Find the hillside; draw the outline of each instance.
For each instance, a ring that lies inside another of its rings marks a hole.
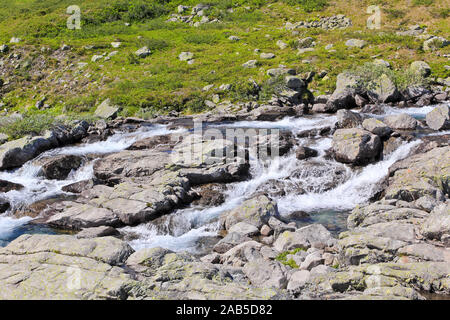
[[[362,1],[291,0],[279,1],[244,0],[210,1],[200,3],[210,5],[202,13],[209,22],[198,24],[202,17],[197,15],[191,24],[179,21],[167,22],[176,12],[179,5],[191,6],[181,15],[189,15],[193,7],[201,1],[163,0],[97,0],[83,1],[81,5],[81,29],[69,30],[65,24],[70,15],[65,11],[73,1],[0,0],[0,44],[6,44],[10,49],[0,54],[1,88],[1,108],[11,112],[50,115],[39,118],[44,127],[57,115],[65,114],[70,117],[88,117],[105,98],[122,107],[121,116],[135,115],[146,118],[175,111],[186,114],[202,112],[211,107],[204,100],[223,101],[268,100],[276,89],[273,83],[268,82],[267,70],[283,65],[296,70],[299,75],[315,70],[316,75],[309,87],[315,96],[333,92],[338,74],[344,70],[378,59],[386,59],[399,74],[415,60],[424,60],[431,66],[433,79],[450,77],[448,57],[450,46],[433,51],[423,51],[424,38],[396,34],[416,24],[420,34],[424,28],[427,34],[448,37],[450,31],[448,2],[444,0]],[[300,21],[311,22],[341,14],[352,20],[349,27],[326,30],[322,28],[292,28],[293,24]],[[381,29],[367,29],[367,6],[376,4],[381,8]],[[312,37],[314,50],[298,53],[298,48],[304,45],[297,40]],[[363,49],[344,45],[350,39],[366,40]],[[152,53],[144,58],[138,58],[134,53],[145,45]],[[178,58],[182,52],[193,53],[193,60],[190,64]],[[254,68],[242,67],[248,60],[258,60]],[[255,80],[261,90],[256,94],[249,78]],[[19,43],[9,43],[12,37],[20,38]],[[112,48],[111,42],[121,42],[118,48]],[[212,86],[212,91],[201,90],[206,86]],[[260,53],[270,53],[265,60]]]

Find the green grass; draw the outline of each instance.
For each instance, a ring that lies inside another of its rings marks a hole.
[[[10,112],[23,112],[35,104],[38,97],[47,96],[50,109],[38,113],[50,115],[80,116],[93,113],[97,105],[107,97],[122,107],[122,115],[138,115],[149,117],[176,111],[188,114],[208,111],[204,100],[211,100],[213,94],[219,94],[221,101],[267,101],[280,87],[282,79],[271,79],[266,74],[267,70],[282,64],[295,69],[301,75],[311,71],[327,70],[329,77],[323,80],[316,77],[309,87],[315,95],[333,92],[336,76],[343,71],[374,60],[373,55],[392,63],[396,83],[402,86],[414,80],[402,73],[413,60],[426,60],[432,68],[434,77],[448,78],[449,72],[443,67],[449,63],[443,56],[421,51],[422,42],[416,38],[396,36],[397,26],[408,27],[411,15],[423,14],[428,20],[418,19],[418,23],[427,25],[429,33],[445,36],[449,32],[448,11],[443,0],[435,0],[425,9],[412,7],[405,9],[406,0],[392,2],[378,1],[383,11],[383,29],[371,31],[365,28],[367,16],[361,14],[357,7],[374,4],[370,1],[355,2],[312,0],[221,0],[91,0],[81,2],[82,30],[69,30],[65,27],[68,16],[64,11],[74,1],[64,0],[0,0],[0,43],[8,43],[12,35],[24,39],[18,45],[10,45],[12,52],[20,52],[23,57],[0,77],[4,80],[9,80],[12,84],[0,90],[1,100]],[[176,12],[177,5],[194,5],[201,2],[213,4],[207,13],[211,18],[217,18],[222,22],[194,27],[184,23],[166,23],[169,15]],[[298,29],[298,36],[282,27],[289,21],[310,21],[340,13],[348,15],[353,21],[354,26],[344,30]],[[295,47],[296,40],[312,36],[317,44],[315,51],[298,56]],[[343,44],[350,38],[365,39],[369,44],[363,49],[348,49]],[[230,92],[202,91],[203,86],[211,84],[216,88],[225,83],[232,84]],[[176,59],[183,50],[194,53],[195,63],[191,65]],[[109,61],[91,62],[91,56],[118,51]],[[137,58],[133,52],[144,46],[150,47],[152,54],[144,59]],[[276,54],[276,59],[262,60],[254,52],[255,48]],[[253,59],[259,60],[258,68],[242,69],[242,64]],[[69,44],[73,49],[65,53],[53,53],[64,44]],[[279,39],[293,46],[282,50],[275,45]],[[334,44],[335,52],[328,52],[323,48],[328,44]],[[123,44],[117,50],[110,46],[113,41],[119,41]],[[242,39],[237,42],[227,40],[232,34]],[[76,66],[80,61],[88,64],[82,70]],[[78,85],[68,88],[63,87],[76,81]],[[52,48],[50,52],[40,50],[44,47]],[[302,60],[313,61],[308,64]]]

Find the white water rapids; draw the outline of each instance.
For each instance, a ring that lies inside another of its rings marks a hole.
[[[270,190],[275,185],[284,192],[271,194],[272,198],[276,201],[281,215],[286,216],[297,211],[302,211],[310,214],[312,221],[326,224],[331,220],[340,219],[345,222],[346,214],[357,205],[366,202],[379,191],[379,183],[387,176],[389,167],[396,162],[408,156],[410,150],[421,142],[418,140],[404,144],[382,161],[359,169],[355,169],[327,158],[325,151],[331,147],[331,137],[317,137],[311,138],[298,138],[298,144],[316,149],[319,153],[318,157],[307,160],[297,160],[294,151],[271,161],[267,167],[251,156],[251,180],[228,184],[225,193],[225,201],[221,206],[206,208],[192,205],[186,208],[177,210],[162,219],[167,228],[156,225],[152,222],[134,227],[124,227],[119,230],[134,249],[154,247],[162,247],[176,251],[197,251],[202,245],[200,240],[217,236],[217,218],[224,212],[235,208],[256,192]],[[40,168],[31,160],[19,169],[7,172],[0,172],[0,179],[22,184],[25,188],[19,191],[12,191],[2,195],[15,207],[63,194],[62,187],[73,183],[91,178],[93,174],[93,161],[88,162],[79,169],[71,173],[65,181],[47,180],[38,175]],[[133,133],[117,133],[105,141],[56,149],[44,153],[40,157],[64,154],[79,155],[116,153],[125,149],[135,142],[145,138],[174,132],[161,125],[142,128]],[[288,118],[275,122],[257,121],[246,121],[227,124],[213,125],[214,128],[249,128],[290,130],[294,134],[303,130],[332,127],[337,120],[335,116],[323,115],[314,117]],[[31,218],[14,219],[6,214],[0,217],[0,247],[4,241],[10,241],[21,234],[18,230],[29,222]],[[431,109],[429,107],[400,109],[385,107],[386,114],[407,113],[422,119]],[[178,129],[179,133],[186,129]],[[430,133],[433,135],[445,133]]]

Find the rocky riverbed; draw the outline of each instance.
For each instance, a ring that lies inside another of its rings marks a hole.
[[[321,113],[306,106],[258,105],[252,103],[235,107],[232,112],[226,107],[201,116],[180,118],[161,117],[151,121],[129,118],[93,123],[78,122],[49,132],[43,136],[28,137],[0,145],[0,256],[0,299],[358,299],[424,299],[434,293],[447,298],[450,294],[450,188],[449,103],[445,102],[427,106],[376,104],[353,110],[341,109],[332,96],[323,104],[338,109],[336,114]],[[254,134],[257,138],[238,143],[241,134]],[[227,136],[232,131],[238,138]]]

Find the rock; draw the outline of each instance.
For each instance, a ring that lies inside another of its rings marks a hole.
[[[120,42],[111,42],[111,46],[114,48],[119,48],[120,47],[122,43]]]
[[[50,225],[59,228],[63,228],[79,230],[86,228],[90,228],[104,226],[117,226],[121,224],[119,217],[111,211],[105,208],[99,208],[86,204],[76,204],[74,203],[72,207],[69,207],[65,210],[50,217],[46,222]]]
[[[273,232],[273,231],[268,225],[264,225],[263,227],[262,225],[260,232],[262,236],[266,236],[266,237],[271,235]]]
[[[395,115],[389,115],[384,118],[383,122],[389,127],[396,130],[415,130],[418,124],[417,120],[407,114],[399,114]]]
[[[281,253],[284,252],[289,251],[300,248],[301,249],[308,249],[310,246],[308,239],[306,239],[304,235],[296,232],[286,231],[280,234],[274,243],[273,246],[274,249]]]
[[[190,52],[182,52],[178,57],[179,60],[182,61],[188,61],[193,59],[194,58],[194,54]]]
[[[36,137],[29,136],[0,145],[0,170],[9,169],[21,166],[27,161],[32,159],[40,153],[50,149],[58,143],[54,135],[50,132],[46,132],[45,136],[34,136]]]
[[[7,200],[0,197],[0,214],[5,212],[10,208],[10,204]]]
[[[333,138],[332,149],[335,157],[338,162],[346,163],[350,163],[358,165],[364,165],[374,161],[380,156],[382,145],[379,137],[365,130],[354,128],[352,129],[339,129],[334,133]]]
[[[311,276],[310,271],[306,270],[300,270],[293,273],[290,278],[287,287],[288,290],[293,291],[298,291],[298,290],[303,288],[310,278]]]
[[[415,201],[414,204],[421,209],[427,212],[431,212],[439,203],[437,200],[431,197],[427,196],[423,196]]]
[[[229,230],[230,233],[234,233],[233,232],[241,234],[248,236],[254,236],[258,234],[259,233],[259,229],[253,225],[245,222],[239,222],[231,227]]]
[[[356,95],[355,89],[352,89],[348,88],[346,89],[341,91],[337,89],[335,91],[330,98],[326,104],[326,106],[330,111],[328,112],[335,112],[340,109],[351,109],[357,107],[355,99],[355,93]]]
[[[278,40],[276,44],[281,50],[282,48],[282,50],[287,48],[288,46],[288,44],[281,40]]]
[[[78,239],[72,236],[38,235],[22,235],[4,248],[0,249],[0,285],[4,290],[0,290],[0,299],[12,300],[17,299],[97,299],[126,299],[128,295],[128,288],[133,282],[132,277],[119,267],[133,252],[132,248],[124,242],[115,238],[109,237],[89,239]]]
[[[250,120],[261,121],[272,121],[279,120],[285,117],[290,116],[295,116],[296,114],[294,108],[285,106],[264,105],[257,108],[250,112]]]
[[[69,155],[60,155],[58,156],[45,158],[43,159],[39,159],[38,163],[41,167],[40,174],[41,174],[48,179],[59,180],[65,180],[68,176],[72,170],[78,169],[81,165],[83,161],[83,158],[79,156]]]
[[[95,115],[103,119],[112,119],[116,117],[118,112],[121,109],[117,106],[113,106],[110,99],[109,98],[105,100],[96,108]]]
[[[256,68],[258,65],[258,61],[256,60],[250,60],[248,61],[242,65],[242,67],[247,68]]]
[[[9,138],[9,136],[5,134],[1,133],[0,134],[0,145],[7,142]]]
[[[426,115],[426,122],[429,127],[434,130],[445,130],[450,129],[450,109],[448,105],[440,105],[435,108],[430,112]]]
[[[225,253],[234,247],[238,245],[252,240],[245,234],[240,232],[234,232],[230,231],[226,237],[222,239],[214,246],[213,250],[218,253],[221,254]]]
[[[96,62],[103,58],[103,55],[95,55],[93,56],[92,56],[91,60],[92,62]]]
[[[318,154],[318,152],[316,150],[306,147],[301,146],[296,149],[296,157],[298,160],[302,160],[307,159],[312,157],[316,157]]]
[[[358,113],[343,109],[337,111],[337,127],[341,129],[346,128],[354,128],[360,126],[363,121],[363,120],[362,116]]]
[[[230,36],[228,39],[231,41],[235,41],[236,42],[241,40],[239,37],[235,36]]]
[[[382,59],[375,59],[373,62],[374,65],[379,66],[385,67],[387,68],[391,68],[391,67],[390,63]]]
[[[294,90],[299,91],[303,88],[306,88],[306,85],[303,80],[302,81],[299,77],[293,76],[286,76],[285,79],[286,86],[290,89]]]
[[[443,147],[439,148],[435,148],[423,154],[414,155],[393,165],[389,170],[390,177],[388,182],[388,186],[385,192],[386,199],[399,199],[407,201],[413,201],[427,195],[433,198],[440,200],[445,199],[445,194],[449,195],[450,159],[450,147]]]
[[[10,43],[12,43],[16,44],[21,42],[23,40],[21,39],[16,37],[12,37],[10,40]]]
[[[7,53],[9,50],[9,46],[5,44],[4,45],[0,45],[0,53]]]
[[[322,256],[321,252],[315,252],[313,253],[308,255],[305,259],[300,266],[301,271],[302,270],[305,270],[312,271],[310,270],[324,263],[324,259]]]
[[[276,261],[269,261],[262,259],[257,260],[249,262],[244,266],[243,270],[244,274],[248,277],[252,285],[259,287],[268,288],[285,289],[287,286],[286,268],[280,263]]]
[[[266,74],[272,77],[278,77],[282,75],[288,74],[289,75],[296,75],[296,73],[295,69],[291,69],[283,67],[278,68],[270,69],[269,69]]]
[[[363,121],[362,126],[364,129],[383,138],[389,137],[392,131],[391,128],[390,128],[381,121],[377,119],[373,118],[371,118]]]
[[[419,75],[423,77],[427,77],[431,75],[431,68],[426,62],[422,61],[413,61],[410,66],[410,70],[414,73]]]
[[[0,179],[0,193],[6,193],[14,190],[19,191],[23,189],[24,187],[23,185]]]
[[[111,227],[107,226],[100,226],[102,227],[88,228],[83,229],[75,236],[80,239],[105,237],[108,236],[119,236],[120,234],[117,230]]]
[[[448,40],[442,37],[433,37],[429,39],[425,41],[424,40],[423,47],[424,51],[434,51],[449,45],[450,43]]]
[[[267,196],[262,195],[248,200],[238,207],[228,212],[223,213],[221,217],[222,224],[226,230],[230,230],[232,226],[240,222],[245,222],[254,226],[259,229],[264,225],[268,223],[270,217],[278,217],[278,209],[276,203],[269,199]]]
[[[137,57],[141,58],[145,58],[150,55],[151,55],[151,50],[147,47],[145,46],[139,49],[134,53]]]
[[[373,81],[374,82],[370,85],[371,89],[367,93],[372,102],[377,103],[382,103],[397,102],[400,98],[400,94],[395,84],[386,74],[382,74],[380,77]]]
[[[434,246],[429,244],[424,243],[412,244],[399,249],[397,254],[403,257],[406,256],[416,260],[423,261],[430,261],[443,262],[445,261],[450,262],[450,251],[440,248]]]
[[[81,193],[85,190],[91,189],[94,185],[94,181],[91,179],[87,180],[80,181],[63,187],[62,186],[62,191],[70,193],[77,193],[77,194]]]
[[[346,41],[345,45],[348,47],[356,47],[361,49],[367,45],[366,41],[358,39],[350,39]]]
[[[200,190],[196,192],[200,197],[201,198],[197,201],[194,202],[199,204],[199,205],[211,207],[215,206],[219,206],[225,202],[224,189],[223,185],[212,184],[208,184],[200,187]]]
[[[445,234],[450,234],[450,203],[448,200],[447,203],[442,204],[434,208],[434,209],[429,216],[424,222],[421,227],[421,231],[424,236],[431,239],[441,240]]]
[[[275,54],[271,53],[261,53],[260,56],[261,59],[274,59],[276,57]]]

